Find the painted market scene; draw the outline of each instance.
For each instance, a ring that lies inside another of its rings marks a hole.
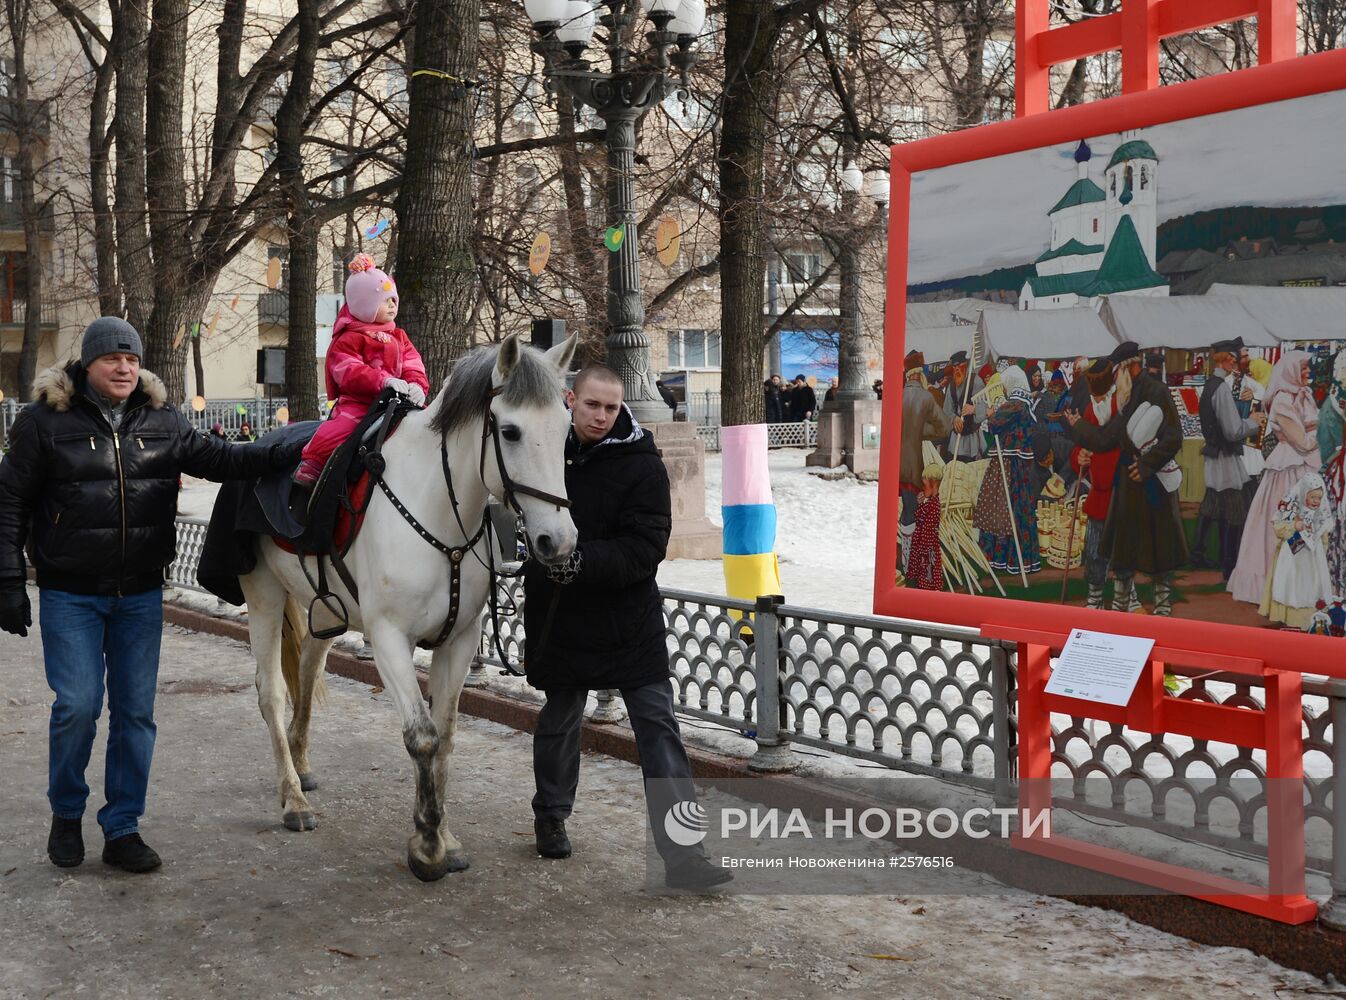
[[[1346,639],[1346,4],[1326,0],[9,0],[0,9],[0,772],[0,998],[303,996],[681,998],[1346,998]]]

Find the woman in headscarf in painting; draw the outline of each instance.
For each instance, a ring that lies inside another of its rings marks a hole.
[[[1275,534],[1277,512],[1282,501],[1306,475],[1317,470],[1320,462],[1317,435],[1320,416],[1309,386],[1309,355],[1302,351],[1286,351],[1273,368],[1263,400],[1268,415],[1268,430],[1274,429],[1279,441],[1265,462],[1265,468],[1248,512],[1235,567],[1226,586],[1235,599],[1251,603],[1262,603],[1275,554],[1280,543]]]
[[[979,543],[992,567],[998,570],[1018,573],[1020,551],[1025,572],[1037,572],[1040,568],[1039,540],[1032,470],[1034,461],[1031,434],[1035,421],[1029,380],[1023,369],[1011,364],[999,375],[1007,397],[986,419],[985,430],[999,439],[999,453],[993,450],[973,509],[973,523],[979,532]],[[1020,541],[1016,550],[1015,530]]]

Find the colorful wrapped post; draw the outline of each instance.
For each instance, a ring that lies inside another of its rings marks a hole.
[[[781,590],[777,558],[774,550],[777,516],[771,491],[767,457],[767,426],[762,424],[721,427],[721,443],[723,459],[722,511],[723,531],[723,563],[727,591],[730,597],[751,601],[762,595],[779,594]]]

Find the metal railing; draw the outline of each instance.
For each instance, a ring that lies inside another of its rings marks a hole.
[[[794,423],[774,423],[766,425],[768,430],[768,449],[788,448],[812,448],[817,446],[817,424],[811,420]],[[697,425],[697,435],[705,445],[707,451],[716,452],[721,451],[721,426],[715,425]]]
[[[936,776],[1010,806],[1017,796],[1017,650],[1014,644],[984,638],[974,629],[792,606],[768,596],[752,602],[664,587],[662,595],[677,711],[685,717],[715,723],[756,742],[751,768],[767,771],[789,769],[795,747],[815,748],[896,771]],[[1266,758],[1260,750],[1160,733],[1143,735],[1111,723],[1095,726],[1081,718],[1052,718],[1053,772],[1065,778],[1054,797],[1060,807],[1245,857],[1266,857]],[[1329,873],[1335,897],[1324,918],[1346,928],[1346,742],[1335,739],[1346,727],[1346,683],[1305,678],[1302,711],[1306,771],[1304,786],[1308,870]],[[1201,674],[1178,697],[1247,708],[1261,708],[1256,678]],[[524,594],[519,578],[502,578],[499,647],[514,664],[524,659]],[[178,519],[179,550],[168,577],[175,585],[192,588],[206,522]],[[483,615],[481,644],[468,683],[480,683],[487,667],[499,666],[490,615]],[[1086,797],[1084,777],[1100,772],[1112,780],[1112,800],[1101,804]],[[599,692],[599,715],[611,715],[615,693]],[[1164,794],[1131,796],[1135,782]]]

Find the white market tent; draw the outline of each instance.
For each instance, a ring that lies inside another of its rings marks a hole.
[[[906,306],[906,325],[908,331],[918,328],[938,328],[964,324],[974,325],[984,310],[1009,310],[1013,307],[1007,303],[997,302],[968,297],[952,299],[932,301],[908,302]]]
[[[944,362],[954,353],[961,350],[971,351],[977,328],[970,325],[949,325],[938,327],[914,328],[909,324],[905,332],[904,354],[913,350],[918,350],[923,354],[927,365]]]
[[[1225,284],[1212,284],[1206,295],[1206,299],[1228,298],[1236,301],[1260,324],[1279,340],[1291,342],[1312,342],[1346,340],[1346,288],[1330,287],[1312,287],[1308,288]]]
[[[1246,347],[1276,347],[1279,343],[1278,339],[1235,298],[1206,296],[1143,297],[1112,294],[1106,298],[1100,310],[1099,317],[1118,342],[1134,341],[1143,349],[1205,350],[1214,342],[1241,337]]]
[[[986,311],[982,313],[978,328],[982,346],[992,357],[1043,360],[1072,359],[1081,355],[1091,357],[1108,356],[1119,343],[1091,308],[1078,307],[1059,309],[1034,309],[1018,311]]]

